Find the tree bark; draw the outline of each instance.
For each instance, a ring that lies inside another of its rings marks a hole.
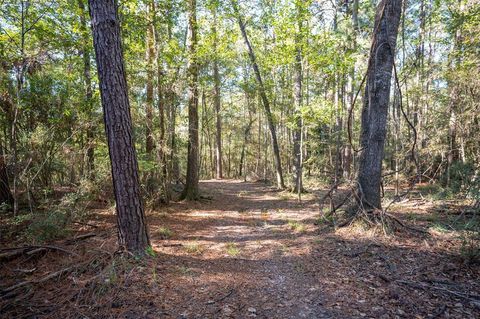
[[[196,0],[188,0],[188,7],[189,39],[188,52],[189,58],[187,71],[188,85],[188,115],[189,119],[188,136],[188,153],[187,164],[186,185],[180,197],[181,199],[196,200],[199,198],[199,168],[198,164],[199,160],[199,146],[198,129],[199,125],[198,116],[198,63],[196,55],[197,53],[197,30],[198,28],[196,18]]]
[[[152,133],[153,123],[153,119],[154,81],[154,69],[155,59],[154,36],[155,32],[154,27],[154,21],[153,21],[155,13],[154,2],[150,1],[148,4],[147,18],[147,22],[146,51],[147,73],[146,90],[146,129],[145,133],[146,142],[145,149],[148,156],[151,157],[154,146],[154,142]]]
[[[303,18],[303,6],[305,5],[300,2],[296,3],[298,24],[297,25],[298,30],[295,39],[295,49],[294,94],[294,106],[295,108],[294,113],[295,125],[293,129],[293,192],[301,192],[303,188],[302,181],[302,144],[301,146],[302,138],[302,124],[303,124],[301,112],[301,108],[303,103],[302,86],[303,79],[302,60],[302,40]]]
[[[236,0],[232,0],[233,7],[237,16],[238,23],[243,37],[248,50],[249,57],[254,71],[259,88],[259,91],[261,98],[265,111],[267,121],[270,132],[274,157],[276,174],[277,184],[278,189],[284,189],[285,187],[282,170],[280,154],[275,125],[269,102],[258,65],[256,61],[256,57],[247,35],[244,23],[239,11],[238,4]]]
[[[352,168],[355,154],[353,153],[352,146],[347,142],[344,148],[343,161],[343,175],[344,179],[350,180],[352,175]],[[348,104],[346,112],[347,116],[352,112],[350,120],[350,126],[353,127],[354,125],[354,115],[351,110],[354,98],[355,92],[355,79],[356,69],[355,64],[351,68],[348,82],[349,92],[348,96],[349,98]],[[359,0],[354,0],[352,6],[352,23],[353,29],[352,36],[351,47],[354,52],[357,50],[357,35],[359,27],[358,15],[359,7]],[[348,118],[345,121],[346,124],[348,122]]]
[[[93,41],[95,50],[101,97],[104,115],[105,127],[108,144],[116,206],[119,244],[129,251],[139,254],[144,254],[145,250],[150,244],[148,235],[140,189],[137,158],[132,133],[132,124],[121,42],[120,27],[117,10],[117,4],[115,0],[89,0],[90,15],[92,21]]]
[[[378,5],[376,14],[372,45],[368,64],[367,79],[361,118],[362,127],[360,141],[362,151],[360,155],[358,180],[360,203],[366,210],[381,209],[381,198],[380,194],[381,186],[382,162],[384,154],[384,146],[386,134],[386,125],[390,93],[392,73],[398,30],[402,8],[402,0],[382,0]]]
[[[213,31],[214,35],[214,51],[215,53],[213,69],[214,77],[214,90],[215,92],[214,101],[216,116],[216,133],[215,137],[216,143],[215,153],[216,169],[216,179],[223,179],[222,154],[222,132],[221,109],[221,99],[220,82],[220,78],[218,58],[218,50],[217,21],[216,12],[215,10]]]
[[[170,179],[167,161],[167,154],[166,117],[170,117],[168,108],[166,110],[166,96],[164,82],[164,74],[162,66],[161,47],[160,32],[159,34],[157,25],[154,26],[154,33],[156,44],[157,75],[157,94],[159,118],[160,133],[158,151],[158,159],[160,163],[161,178],[161,182],[163,186],[163,201],[168,204],[170,200]],[[156,12],[154,12],[154,19],[156,16]]]
[[[82,47],[83,71],[85,91],[85,105],[88,120],[92,117],[93,109],[92,77],[91,76],[91,65],[90,60],[91,54],[89,44],[89,36],[87,32],[86,10],[85,9],[84,0],[78,0],[78,4],[80,12],[80,29],[82,36]],[[94,123],[88,123],[86,135],[87,135],[87,147],[86,151],[87,159],[87,165],[86,170],[87,174],[87,178],[92,179],[94,178],[94,140],[95,136],[94,131],[95,126]]]

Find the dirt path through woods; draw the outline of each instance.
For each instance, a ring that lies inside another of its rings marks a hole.
[[[173,213],[167,216],[169,227],[174,233],[169,240],[157,240],[165,235],[165,223],[153,224],[151,229],[154,248],[162,254],[169,256],[166,263],[172,262],[178,275],[172,284],[176,288],[167,293],[166,312],[187,318],[226,317],[291,318],[332,318],[332,312],[325,310],[321,286],[315,281],[313,270],[306,269],[302,259],[311,253],[311,244],[315,239],[315,228],[313,220],[318,213],[313,200],[303,201],[300,205],[293,199],[279,198],[276,191],[258,183],[245,183],[237,181],[206,181],[201,184],[205,194],[212,196],[212,200],[201,203],[189,204],[176,204],[169,208]],[[179,303],[183,309],[178,309]]]
[[[0,293],[0,318],[123,318],[128,319],[189,318],[377,318],[384,319],[417,318],[480,318],[480,266],[466,265],[457,257],[462,243],[454,232],[435,231],[435,225],[459,213],[453,209],[446,211],[440,204],[419,199],[409,199],[392,210],[396,217],[430,231],[429,236],[403,231],[392,236],[380,236],[355,226],[335,230],[325,223],[318,223],[319,208],[316,202],[323,192],[306,194],[302,203],[298,203],[294,195],[278,191],[263,184],[230,180],[201,182],[202,194],[213,198],[198,202],[174,202],[170,206],[147,212],[152,244],[151,258],[133,260],[126,255],[113,254],[117,246],[114,208],[93,209],[88,216],[88,222],[72,230],[75,236],[95,233],[83,240],[71,242],[60,240],[51,244],[63,247],[64,251],[51,250],[32,256],[25,254],[12,260],[3,261],[0,268],[1,288],[13,286],[25,280],[30,283],[5,294]]]

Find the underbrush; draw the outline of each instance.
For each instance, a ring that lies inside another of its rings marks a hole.
[[[89,219],[90,206],[92,202],[98,201],[101,196],[104,189],[102,182],[94,181],[90,181],[85,179],[80,182],[75,191],[64,194],[60,199],[56,200],[53,193],[38,203],[37,207],[33,207],[28,210],[21,210],[18,215],[6,217],[4,220],[6,230],[6,237],[10,239],[13,237],[17,240],[28,243],[39,243],[46,242],[66,237],[70,235],[72,231],[70,225],[74,222],[83,222]]]

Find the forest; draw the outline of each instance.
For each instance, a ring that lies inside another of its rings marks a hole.
[[[0,318],[480,318],[480,0],[0,0]]]

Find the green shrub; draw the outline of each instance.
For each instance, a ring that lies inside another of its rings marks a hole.
[[[480,232],[469,232],[466,234],[462,235],[461,240],[462,240],[462,244],[460,248],[460,255],[463,260],[466,264],[480,264]]]
[[[159,227],[156,232],[162,239],[167,239],[173,236],[173,231],[167,227],[163,226],[161,227]]]
[[[27,228],[24,233],[26,238],[34,242],[42,242],[49,241],[66,236],[69,232],[66,228],[66,226],[70,220],[69,214],[59,211],[54,211],[44,214],[40,214],[33,219],[31,223]]]
[[[459,161],[453,163],[450,169],[450,182],[449,186],[450,190],[454,193],[458,193],[468,191],[473,180],[474,180],[475,168],[474,164],[467,162],[466,163]]]

